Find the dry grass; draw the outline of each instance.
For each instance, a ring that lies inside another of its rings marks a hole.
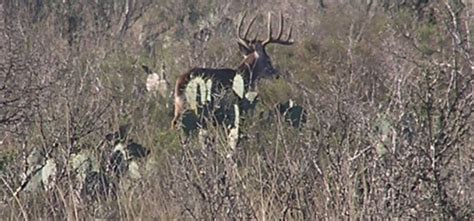
[[[324,6],[304,1],[287,2],[243,3],[231,1],[186,1],[153,3],[145,1],[128,1],[129,7],[120,1],[81,4],[61,1],[30,3],[1,3],[0,44],[0,129],[3,135],[0,139],[0,218],[10,220],[24,219],[73,220],[91,219],[158,220],[226,220],[233,219],[280,220],[403,219],[471,220],[473,209],[472,86],[474,61],[472,57],[473,21],[472,3],[466,1],[434,2],[417,5],[399,5],[394,1],[369,5],[360,3],[342,4],[326,0]],[[243,115],[237,149],[229,147],[227,126],[209,124],[206,129],[195,131],[189,135],[168,129],[172,114],[171,98],[148,94],[145,89],[146,76],[140,65],[145,64],[156,71],[165,62],[170,82],[191,66],[231,67],[238,63],[233,31],[238,13],[245,10],[262,12],[268,8],[277,11],[281,10],[294,26],[296,44],[286,48],[272,47],[267,51],[284,75],[283,79],[261,85],[259,102],[255,110]],[[34,168],[31,157],[35,149],[40,154],[39,165],[44,165],[46,159],[55,159],[57,171],[46,184],[35,191],[28,190],[33,178],[25,176]],[[116,143],[144,145],[150,152],[146,157],[133,157],[123,161],[114,158],[126,171],[121,175],[110,166]],[[279,112],[276,104],[284,102],[291,99],[306,110],[307,123],[293,128]],[[89,174],[89,183],[81,182],[81,173],[70,166],[76,154],[88,151],[95,157],[94,172]],[[131,126],[126,136],[109,139],[123,124]],[[200,35],[211,32],[209,42]]]

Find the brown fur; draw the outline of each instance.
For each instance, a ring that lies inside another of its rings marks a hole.
[[[182,113],[184,112],[185,108],[185,103],[184,90],[187,85],[191,79],[191,74],[193,73],[193,69],[192,69],[178,77],[176,81],[174,95],[174,117],[171,123],[171,128],[175,129],[179,119]]]

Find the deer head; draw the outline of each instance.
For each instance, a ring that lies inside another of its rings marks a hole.
[[[251,19],[246,29],[242,35],[242,30],[243,22],[246,16],[245,12],[239,22],[237,33],[238,38],[237,41],[240,51],[244,58],[242,65],[245,65],[252,73],[251,81],[253,82],[259,78],[278,77],[278,71],[273,66],[271,60],[266,51],[266,46],[272,43],[284,45],[290,45],[294,43],[291,39],[292,31],[292,27],[289,29],[286,40],[282,40],[284,21],[282,13],[280,15],[279,29],[276,37],[273,36],[272,29],[272,14],[268,12],[268,26],[267,24],[268,33],[267,38],[263,40],[257,40],[258,32],[253,40],[249,40],[247,37],[252,26],[256,19],[256,15]]]

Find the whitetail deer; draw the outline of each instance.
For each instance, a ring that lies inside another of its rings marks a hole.
[[[258,79],[266,77],[273,77],[278,75],[277,71],[272,65],[270,57],[266,53],[265,48],[268,44],[273,43],[285,45],[290,45],[294,43],[291,39],[292,29],[290,26],[286,40],[282,40],[283,32],[283,26],[284,22],[282,14],[280,12],[280,21],[279,30],[276,38],[272,35],[271,13],[268,13],[268,37],[264,40],[257,40],[258,33],[253,40],[246,39],[256,18],[256,15],[251,19],[242,37],[241,29],[246,15],[246,13],[244,13],[237,28],[237,42],[240,50],[244,58],[240,65],[235,69],[226,68],[222,69],[200,68],[193,68],[177,78],[174,93],[174,106],[175,104],[174,117],[170,126],[175,129],[179,119],[185,110],[186,102],[184,94],[184,90],[193,77],[200,76],[207,78],[212,78],[213,82],[217,82],[224,87],[228,87],[232,85],[232,81],[237,73],[243,74],[242,75],[246,84],[253,88]]]

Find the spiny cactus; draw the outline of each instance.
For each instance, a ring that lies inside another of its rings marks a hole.
[[[231,149],[234,150],[236,149],[239,139],[239,135],[240,113],[240,109],[238,105],[234,104],[234,117],[235,115],[233,126],[230,130],[229,133],[228,138],[229,138],[228,142]]]
[[[194,77],[188,84],[185,90],[185,93],[186,99],[190,107],[189,108],[197,114],[198,110],[198,108],[202,105],[204,105],[211,101],[212,90],[212,79],[208,79],[206,80],[201,77]]]
[[[389,146],[387,142],[391,142],[389,141],[389,137],[392,129],[392,126],[390,122],[385,114],[379,114],[376,119],[375,122],[375,130],[372,132],[374,133],[373,140],[374,145],[377,153],[380,157],[384,156],[387,152],[386,146]]]
[[[23,192],[36,193],[42,191],[48,191],[54,188],[57,184],[57,180],[60,179],[58,171],[64,171],[65,169],[72,172],[67,176],[71,175],[70,179],[74,181],[74,189],[81,191],[82,197],[91,198],[96,198],[98,194],[106,193],[107,194],[115,191],[115,184],[122,183],[121,177],[128,178],[128,180],[137,180],[142,178],[142,169],[137,160],[146,157],[151,151],[139,144],[130,141],[126,144],[120,135],[109,141],[118,140],[109,156],[110,161],[109,164],[114,164],[112,170],[107,170],[100,165],[100,160],[95,154],[93,149],[83,149],[76,153],[72,154],[66,165],[61,162],[62,158],[48,157],[41,151],[33,150],[27,158],[28,170],[20,186],[14,193],[15,196]],[[134,183],[130,181],[128,186]],[[107,139],[112,137],[107,135]],[[60,168],[64,165],[66,168]],[[114,168],[120,168],[115,171]],[[119,175],[117,171],[121,172]]]
[[[307,119],[307,114],[303,107],[294,103],[294,101],[290,99],[286,102],[281,103],[277,105],[277,107],[279,112],[292,127],[300,128],[302,126],[306,123]]]
[[[124,175],[131,177],[141,177],[137,168],[138,166],[134,160],[136,160],[147,156],[150,152],[148,149],[137,143],[132,142],[127,144],[123,143],[118,143],[116,144],[112,153],[109,158],[109,168],[113,171],[116,176],[120,177]]]
[[[70,161],[70,167],[77,175],[78,180],[82,182],[84,181],[88,173],[92,171],[98,172],[99,168],[98,159],[92,154],[90,150],[83,150],[78,153],[73,155]]]
[[[244,81],[242,75],[238,74],[236,74],[233,80],[233,83],[232,88],[236,95],[241,99],[245,98],[244,97],[244,86],[245,88]]]
[[[143,64],[142,63],[142,67],[146,74],[148,75],[146,81],[146,87],[147,91],[153,94],[154,94],[158,93],[161,97],[166,98],[170,87],[170,85],[167,79],[166,80],[165,70],[165,66],[164,64],[162,65],[160,73],[153,72],[149,67]]]
[[[27,175],[22,182],[23,184],[20,186],[24,186],[24,190],[27,192],[34,192],[41,191],[42,187],[46,190],[49,190],[54,187],[56,181],[57,171],[57,165],[56,161],[52,158],[46,159],[42,156],[35,156],[38,157],[38,164],[31,164],[26,175]],[[18,189],[13,195],[17,195],[22,189]],[[45,164],[41,164],[42,161]],[[30,158],[32,154],[28,157]]]

